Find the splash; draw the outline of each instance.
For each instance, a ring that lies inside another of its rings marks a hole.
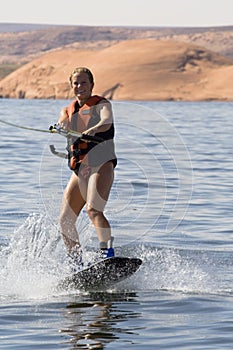
[[[146,292],[162,290],[201,294],[206,293],[212,293],[216,288],[217,283],[216,278],[216,270],[212,260],[207,254],[198,252],[179,249],[167,248],[157,248],[153,246],[141,244],[143,245],[133,248],[134,254],[142,259],[143,263],[138,272],[129,280],[121,284],[122,287],[145,291]]]
[[[57,226],[51,223],[51,219],[44,214],[32,214],[26,220],[15,232],[9,245],[1,250],[0,254],[1,266],[3,266],[0,273],[1,282],[0,291],[1,298],[32,299],[41,299],[74,292],[78,294],[78,290],[70,290],[62,291],[57,288],[62,279],[66,277],[70,272],[67,262],[67,258],[66,251]],[[118,292],[126,289],[147,292],[162,290],[201,294],[216,291],[219,280],[216,276],[216,267],[213,260],[209,255],[195,251],[191,251],[179,249],[159,248],[153,245],[135,244],[116,248],[116,255],[135,257],[140,257],[143,261],[142,265],[135,275],[125,281],[118,284],[112,289]],[[85,251],[85,244],[90,241],[92,233],[89,229],[87,225],[83,225],[86,231],[81,235],[86,237],[83,246]],[[85,254],[90,254],[86,249]]]
[[[71,273],[71,269],[64,244],[60,234],[58,226],[52,223],[50,215],[43,213],[31,214],[19,228],[14,231],[12,238],[7,247],[3,247],[0,252],[0,260],[2,268],[0,272],[0,277],[1,281],[0,292],[1,298],[32,299],[42,299],[72,292],[71,290],[63,291],[58,287],[61,281]],[[89,245],[93,245],[92,238],[96,239],[95,235],[93,237],[93,230],[88,223],[87,216],[84,212],[80,217],[77,227],[80,234],[80,239],[84,252],[86,258],[91,259],[91,253],[85,248]],[[76,294],[79,291],[75,290]]]
[[[0,273],[1,282],[1,295],[19,298],[42,298],[52,294],[60,273],[64,273],[61,262],[64,258],[65,254],[57,227],[51,224],[46,215],[38,214],[31,214],[26,220],[23,225],[18,228],[14,233],[12,239],[7,247],[2,249],[0,258],[3,267]]]

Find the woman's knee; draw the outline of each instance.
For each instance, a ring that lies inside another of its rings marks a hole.
[[[96,219],[97,217],[102,216],[103,216],[103,213],[92,206],[87,204],[86,206],[86,210],[89,217],[92,221]]]

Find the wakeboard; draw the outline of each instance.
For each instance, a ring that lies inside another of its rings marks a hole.
[[[126,279],[134,274],[138,269],[142,263],[142,260],[138,258],[120,257],[111,257],[99,261],[90,266],[72,274],[71,276],[66,277],[62,284],[63,288],[73,288],[89,290],[92,289],[107,288],[113,285]]]

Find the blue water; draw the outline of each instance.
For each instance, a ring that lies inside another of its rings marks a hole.
[[[57,287],[59,283],[68,273],[65,249],[58,232],[58,220],[60,201],[70,173],[65,160],[54,156],[48,148],[51,143],[61,152],[65,152],[65,140],[62,136],[24,130],[0,124],[1,176],[0,221],[1,225],[0,246],[0,302],[0,349],[141,349],[180,349],[184,350],[209,349],[232,349],[233,315],[233,212],[233,126],[232,103],[203,102],[199,103],[171,102],[113,102],[113,106],[116,128],[116,148],[118,159],[114,184],[106,210],[106,214],[111,222],[117,254],[142,257],[143,265],[134,276],[111,289],[86,292],[72,289],[62,290]],[[45,129],[57,121],[60,108],[66,105],[68,101],[38,100],[2,100],[0,102],[0,119],[30,127]],[[97,247],[97,238],[84,210],[77,223],[84,251]]]

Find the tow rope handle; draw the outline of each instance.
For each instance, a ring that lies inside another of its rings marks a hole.
[[[49,145],[50,149],[50,150],[52,153],[53,154],[61,158],[68,159],[68,154],[61,152],[56,151],[55,146],[53,145]]]
[[[66,137],[70,136],[74,136],[83,141],[90,142],[100,143],[104,141],[104,139],[100,137],[96,136],[87,135],[73,130],[67,129],[65,129],[60,126],[56,124],[53,124],[55,125],[49,127],[49,131],[52,133],[57,133],[62,135]]]

